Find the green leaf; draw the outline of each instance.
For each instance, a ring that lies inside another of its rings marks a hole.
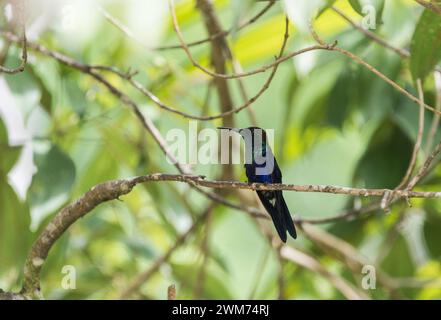
[[[410,68],[414,80],[420,79],[423,81],[434,68],[441,58],[441,16],[429,10],[424,10],[424,11],[416,27],[411,43],[411,51]]]
[[[236,34],[237,28],[238,28],[240,24],[242,19],[243,19],[247,12],[249,12],[253,4],[255,4],[255,1],[251,0],[232,0],[231,3],[231,7],[233,19],[233,38]]]
[[[388,256],[384,260],[381,266],[384,271],[397,277],[408,277],[413,275],[414,271],[413,262],[408,249],[409,249],[404,237],[401,234],[396,240]]]
[[[358,14],[363,15],[362,8],[361,4],[360,4],[359,0],[349,0],[349,2],[351,6]]]
[[[37,64],[33,65],[32,70],[32,75],[38,85],[41,92],[41,97],[40,102],[45,110],[51,115],[53,110],[55,104],[59,104],[64,101],[63,96],[64,91],[63,90],[64,80],[60,76],[60,68],[58,64],[54,61],[50,60],[40,60]]]
[[[124,236],[121,238],[121,242],[125,244],[130,250],[130,252],[134,254],[136,256],[140,256],[144,257],[148,259],[152,259],[155,255],[155,250],[148,240],[147,242],[146,239],[140,237],[132,236]]]
[[[322,9],[320,9],[318,14],[317,14],[316,18],[318,18],[326,11],[331,7],[333,6],[336,1],[337,0],[328,0],[326,4],[324,5]]]
[[[439,246],[441,239],[441,234],[439,231],[441,227],[441,217],[439,213],[439,209],[437,206],[437,200],[427,200],[424,209],[427,213],[426,219],[424,225],[424,231],[426,243],[432,259],[437,260],[441,259],[441,246]]]
[[[366,188],[395,188],[399,183],[406,172],[410,159],[413,147],[413,143],[394,122],[387,120],[381,125],[372,138],[367,151],[360,162],[357,171],[356,176]]]
[[[52,93],[46,85],[45,77],[46,78],[47,78],[47,71],[44,77],[40,76],[34,69],[34,66],[32,66],[27,69],[28,73],[33,77],[34,81],[39,87],[41,94],[40,103],[44,110],[49,114],[53,113],[52,112],[53,97]]]
[[[5,272],[11,269],[20,270],[24,263],[25,258],[30,246],[32,238],[32,235],[29,228],[30,226],[30,218],[28,208],[20,202],[17,196],[5,179],[0,176],[0,277]]]
[[[301,160],[293,163],[293,165],[284,167],[283,177],[285,182],[294,182],[299,184],[338,185],[351,185],[352,178],[360,158],[363,155],[365,142],[367,139],[355,131],[342,134],[335,130],[330,131],[317,141],[315,145],[304,154]],[[297,193],[291,192],[284,195],[289,208],[294,212],[301,212],[302,217],[323,217],[338,213],[345,208],[348,198],[346,197],[335,197],[325,194],[303,193]]]
[[[19,157],[20,153],[22,149],[21,147],[12,147],[8,145],[8,136],[6,128],[0,118],[0,176],[5,177],[9,171],[13,168]]]
[[[52,146],[48,153],[36,155],[36,164],[38,171],[34,177],[29,192],[29,202],[31,206],[31,210],[33,221],[33,227],[37,226],[40,221],[49,214],[55,211],[67,201],[75,179],[75,167],[73,161],[61,150],[56,146]]]
[[[0,142],[5,143],[9,142],[8,141],[8,135],[7,130],[1,118],[0,119]]]

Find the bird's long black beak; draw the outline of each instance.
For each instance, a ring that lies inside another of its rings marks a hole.
[[[236,128],[223,127],[219,127],[216,129],[222,130],[226,130],[233,131],[239,133],[240,133],[240,129]]]

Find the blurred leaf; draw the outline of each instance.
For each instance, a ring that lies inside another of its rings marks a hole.
[[[439,261],[433,260],[430,261],[418,270],[418,275],[422,280],[429,279],[433,279],[436,281],[441,281],[441,265]],[[422,288],[418,294],[417,299],[426,300],[432,300],[441,299],[441,287],[437,285],[429,285]]]
[[[408,167],[413,148],[413,143],[403,132],[398,126],[390,121],[385,121],[379,128],[372,138],[367,150],[359,164],[356,175],[356,177],[362,181],[365,188],[394,188],[398,185],[405,174]]]
[[[39,73],[34,70],[35,66],[30,66],[32,67],[29,67],[28,71],[32,76],[34,79],[36,84],[38,84],[40,89],[41,93],[40,103],[44,109],[48,114],[52,114],[53,95],[46,83],[45,77],[42,78]],[[50,72],[49,70],[47,73],[46,71],[46,77]]]
[[[250,11],[250,9],[255,2],[254,0],[232,0],[231,2],[231,6],[233,17],[233,31],[232,36],[234,37],[236,34],[237,29],[239,26],[241,21],[246,13]]]
[[[33,221],[33,227],[36,228],[42,219],[59,208],[69,199],[71,190],[75,179],[76,170],[73,161],[61,150],[56,146],[52,146],[50,150],[43,154],[36,154],[35,160],[37,168],[37,172],[33,179],[32,184],[29,190],[29,202],[31,206],[31,210]]]
[[[305,33],[309,31],[309,26],[311,21],[315,18],[317,14],[323,7],[327,5],[327,0],[300,0],[294,1],[288,0],[284,0],[285,10],[289,18],[300,31]]]
[[[12,147],[8,145],[8,137],[7,130],[3,123],[0,117],[0,176],[6,177],[8,173],[13,167],[17,161],[20,155],[22,147]]]
[[[101,85],[86,75],[41,55],[30,55],[29,66],[22,74],[0,79],[0,91],[4,80],[25,120],[25,128],[31,135],[20,136],[12,125],[15,139],[30,140],[35,151],[38,171],[24,204],[15,195],[6,175],[17,161],[20,149],[9,147],[6,132],[0,120],[0,288],[18,284],[21,267],[30,244],[25,245],[25,238],[35,238],[52,217],[52,213],[71,199],[75,199],[93,186],[107,180],[157,172],[175,173],[176,169],[165,161],[163,152],[127,109]],[[276,153],[285,157],[279,159],[286,183],[378,187],[395,187],[407,167],[418,127],[418,107],[367,69],[341,55],[327,51],[317,51],[299,55],[281,64],[268,90],[252,105],[259,127],[275,128]],[[120,200],[97,207],[90,216],[74,225],[56,244],[46,261],[42,274],[42,289],[47,299],[114,299],[134,276],[149,267],[155,257],[161,256],[188,227],[194,217],[205,208],[208,200],[185,184],[171,183],[142,184]],[[377,0],[280,0],[268,13],[230,38],[233,53],[246,71],[256,69],[273,61],[282,44],[286,12],[290,18],[290,39],[285,54],[312,45],[308,24],[313,18],[316,31],[328,42],[338,40],[340,46],[354,53],[415,95],[416,91],[410,80],[411,67],[419,71],[433,69],[439,50],[439,39],[428,30],[432,23],[415,14],[425,10],[410,0],[391,1]],[[38,42],[84,63],[114,66],[122,70],[139,70],[138,80],[168,105],[192,114],[200,114],[211,78],[197,71],[181,50],[151,51],[130,39],[104,19],[88,21],[88,12],[82,12],[80,29],[68,30],[57,23],[42,27]],[[254,299],[272,299],[277,297],[280,264],[273,251],[263,263],[264,255],[271,249],[267,240],[248,215],[220,206],[213,216],[210,229],[207,277],[201,299],[247,299],[254,290]],[[420,199],[411,201],[415,209],[428,212],[423,231],[428,251],[402,231],[381,267],[391,276],[439,277],[441,201]],[[176,282],[179,298],[192,298],[199,272],[202,234],[198,234],[174,253],[173,258],[143,286],[143,298],[164,298],[169,284]],[[179,43],[164,5],[153,9],[167,19],[143,19],[143,13],[154,1],[103,1],[102,6],[130,29],[141,42],[150,47]],[[375,259],[405,203],[393,207],[389,217],[380,211],[349,221],[340,221],[322,227],[349,243],[369,259]],[[334,216],[345,210],[379,200],[337,195],[284,192],[285,198],[293,216],[306,218]],[[344,299],[329,281],[292,263],[283,262],[285,296],[289,299]],[[137,102],[142,113],[154,121],[162,135],[175,128],[186,130],[189,121],[159,109],[114,74],[102,71],[102,76]],[[269,2],[252,0],[212,0],[215,12],[224,28],[236,27],[262,9]],[[372,42],[330,9],[333,4],[358,24],[376,15],[378,34],[397,47],[408,48],[414,31],[416,40],[412,44],[412,60],[407,60]],[[196,41],[208,36],[194,0],[181,0],[176,3],[177,13],[186,41]],[[313,256],[333,273],[355,283],[362,277],[327,255],[303,236],[294,243]],[[64,265],[76,266],[78,279],[76,291],[59,288]],[[258,92],[268,77],[268,71],[242,79],[249,97]],[[439,298],[439,291],[427,287],[395,291],[405,298]],[[435,191],[441,188],[441,164],[419,186],[420,191]],[[36,233],[29,235],[29,206],[46,213]],[[196,59],[209,68],[210,47],[209,43],[190,48]],[[222,165],[193,165],[193,172],[215,179]],[[4,63],[9,66],[20,64],[20,45],[12,45]],[[425,101],[435,106],[435,86],[432,76],[425,82]],[[243,191],[241,197],[231,193],[232,200],[255,206],[255,192]],[[235,80],[229,86],[234,106],[240,105],[244,100]],[[234,115],[237,127],[250,126],[250,116],[246,110]],[[214,86],[206,114],[218,113],[218,97]],[[370,295],[374,300],[395,297],[379,285]],[[420,268],[413,263],[422,251],[432,261]],[[14,111],[0,92],[0,113]],[[235,170],[237,180],[245,178],[241,164]],[[214,128],[219,122],[206,122],[198,128]],[[261,221],[272,233],[275,229],[270,221]],[[410,231],[420,236],[419,231],[411,220]],[[427,112],[427,131],[434,116]],[[159,42],[161,33],[167,35],[166,41]],[[379,27],[383,14],[387,23]],[[441,139],[441,130],[433,141]],[[90,22],[92,27],[80,32]],[[150,41],[149,34],[159,36]],[[29,160],[29,172],[34,167]]]
[[[283,129],[278,132],[279,136],[279,140],[278,142],[279,146],[284,146],[285,142],[289,139],[288,136],[289,132],[291,115],[294,107],[292,104],[293,98],[300,84],[297,73],[293,70],[289,76],[287,88],[286,93],[286,97],[284,103],[284,108],[283,112],[284,114],[281,129]],[[278,162],[282,164],[285,160],[285,149],[281,148],[276,155]]]
[[[225,210],[225,214],[217,222],[211,233],[210,240],[210,252],[216,252],[218,259],[224,260],[228,271],[228,276],[223,279],[224,286],[228,287],[230,293],[234,299],[248,299],[251,291],[255,284],[256,273],[261,272],[262,266],[257,261],[262,261],[262,257],[268,249],[268,244],[254,224],[250,217],[241,213]],[[267,271],[262,276],[262,282],[269,278],[274,279],[278,264],[277,259],[268,259],[267,266]],[[271,223],[267,222],[269,228],[273,228]],[[257,263],[250,264],[250,260]],[[219,208],[215,212],[219,212]]]
[[[430,204],[436,201],[430,201],[426,201],[425,209],[427,213],[426,220],[424,224],[424,233],[428,249],[431,255],[432,259],[437,260],[441,258],[441,246],[438,244],[441,243],[441,216],[438,211],[438,208]]]
[[[356,78],[356,75],[346,69],[344,69],[338,79],[334,87],[331,91],[329,98],[326,102],[325,111],[322,115],[326,117],[326,122],[330,125],[334,126],[338,128],[342,128],[345,121],[349,113],[353,99],[355,90],[348,90],[348,88],[352,87]]]
[[[356,11],[359,15],[363,15],[362,8],[361,4],[360,4],[359,0],[349,0],[350,5],[351,5],[355,12]]]
[[[421,79],[423,82],[427,76],[434,68],[441,58],[441,16],[438,14],[426,9],[423,13],[416,27],[411,44],[411,51],[410,68],[414,80]]]
[[[305,130],[308,128],[310,121],[316,117],[321,120],[323,117],[322,107],[324,106],[324,99],[329,95],[337,80],[338,75],[344,70],[345,66],[340,60],[333,60],[335,61],[317,67],[304,79],[301,82],[293,94],[291,105],[292,110],[291,113],[290,124]]]
[[[327,10],[331,7],[333,6],[336,1],[337,0],[328,0],[326,4],[322,7],[317,15],[317,19],[318,18]]]
[[[283,35],[285,31],[285,16],[282,14],[278,14],[270,17],[259,24],[251,26],[247,31],[240,34],[241,36],[236,39],[233,48],[235,53],[237,51],[236,58],[246,66],[261,60],[264,59],[272,58],[279,53],[283,40]]]
[[[82,193],[97,184],[105,181],[114,179],[118,176],[119,172],[118,162],[112,157],[109,157],[107,153],[105,148],[97,146],[96,150],[91,150],[92,155],[92,159],[88,161],[83,171],[78,172],[80,175],[77,180],[76,189],[78,193]]]
[[[149,259],[154,257],[155,255],[155,251],[151,244],[143,238],[135,237],[131,237],[125,236],[127,237],[122,237],[121,241],[126,245],[135,256],[141,256]]]
[[[233,299],[229,290],[226,286],[224,281],[215,273],[211,273],[208,269],[205,277],[203,289],[203,296],[208,299]],[[197,280],[198,270],[193,264],[189,265],[181,264],[172,264],[172,269],[175,276],[177,278],[187,287],[192,288],[195,286]]]
[[[70,105],[73,110],[81,117],[85,115],[88,108],[89,103],[86,98],[86,93],[79,86],[79,84],[71,79],[70,79],[66,81],[65,82],[65,89],[69,98]]]
[[[351,181],[358,162],[364,151],[364,147],[363,138],[356,132],[348,132],[344,134],[339,133],[335,130],[329,130],[318,142],[290,167],[284,168],[284,181],[287,183],[348,186],[351,185]],[[344,196],[338,197],[325,194],[303,193],[285,192],[285,200],[293,212],[300,212],[302,217],[323,217],[332,215],[341,211],[346,205],[348,198]]]
[[[409,101],[404,98],[399,99],[394,107],[394,111],[392,116],[394,121],[408,137],[411,141],[415,142],[417,138],[419,129],[419,107],[415,104]],[[433,114],[429,112],[425,112],[425,124],[422,146],[423,151],[426,147],[426,138],[428,133],[430,129],[430,125],[433,119]],[[434,141],[439,141],[440,136],[441,132],[439,132],[434,136]]]
[[[407,243],[405,239],[400,235],[395,241],[391,250],[387,257],[384,260],[381,265],[382,269],[387,273],[392,274],[396,277],[408,277],[414,275],[414,269],[413,262],[409,253]]]
[[[6,181],[5,177],[0,175],[0,277],[11,268],[15,270],[21,270],[32,240],[32,235],[30,231],[30,218],[28,209],[25,204],[20,203],[19,199],[13,190]]]

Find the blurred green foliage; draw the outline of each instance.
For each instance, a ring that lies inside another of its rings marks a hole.
[[[26,71],[17,76],[3,76],[29,132],[36,172],[25,197],[21,199],[13,189],[8,174],[19,159],[22,144],[9,145],[5,122],[0,116],[0,288],[12,290],[19,288],[23,262],[33,240],[58,210],[93,186],[107,180],[157,172],[176,173],[175,168],[169,164],[155,142],[123,105],[89,77],[59,64],[47,57],[32,53]],[[277,129],[275,151],[287,183],[334,185],[374,188],[394,188],[406,172],[418,130],[418,106],[361,66],[336,53],[326,51],[302,55],[282,64],[269,90],[253,106],[260,127]],[[90,298],[117,298],[139,273],[144,271],[171,246],[208,204],[208,200],[185,185],[159,183],[140,186],[122,200],[102,205],[76,224],[56,243],[43,269],[42,288],[46,297],[59,299]],[[200,298],[221,299],[253,298],[273,299],[278,297],[279,262],[276,254],[251,218],[244,213],[220,206],[215,210],[210,223],[200,227],[140,289],[134,297],[164,299],[169,284],[176,283],[179,298],[194,298],[203,259],[202,244],[207,233],[208,254]],[[191,114],[201,114],[211,78],[195,69],[181,50],[152,51],[145,48],[178,43],[167,10],[140,45],[112,26],[91,3],[89,10],[96,12],[88,23],[87,34],[78,35],[78,30],[63,29],[62,16],[52,17],[38,42],[85,62],[139,70],[137,78],[166,103]],[[432,71],[441,58],[441,17],[421,8],[411,0],[372,1],[378,13],[376,34],[398,47],[410,47],[412,59],[405,59],[366,38],[363,34],[351,27],[324,3],[315,9],[325,8],[315,23],[318,32],[329,42],[338,40],[340,46],[358,55],[415,95],[414,79],[423,78],[427,104],[435,105],[435,84]],[[402,203],[393,206],[390,215],[378,212],[366,218],[338,222],[320,227],[350,244],[371,261],[383,255],[378,266],[391,277],[403,277],[441,279],[441,204],[439,200],[412,200],[412,210]],[[235,55],[247,71],[271,62],[281,45],[286,4],[277,3],[267,14],[244,30],[233,32],[229,39]],[[332,195],[285,192],[285,198],[295,216],[305,218],[329,217],[373,200]],[[325,278],[291,262],[283,262],[284,297],[290,299],[344,298]],[[138,102],[143,112],[152,119],[162,133],[174,128],[188,129],[188,120],[159,109],[113,74],[105,74],[112,83],[123,89]],[[354,274],[347,265],[333,258],[301,233],[299,239],[289,243],[313,256],[329,270],[360,288],[362,274]],[[216,0],[216,9],[224,27],[236,26],[259,11],[266,3],[250,1]],[[177,3],[178,19],[188,42],[206,37],[201,16],[193,1],[185,0]],[[392,293],[378,283],[377,289],[365,292],[373,298],[440,299],[441,288],[428,285],[414,288],[399,287]],[[114,17],[127,24],[140,1],[113,1],[102,4]],[[313,40],[292,22],[288,50],[292,51],[309,45]],[[338,0],[335,5],[356,21],[361,22],[363,1]],[[60,287],[64,265],[74,265],[77,271],[77,289],[65,290]],[[438,191],[441,185],[440,170],[439,166],[416,189]],[[258,74],[244,79],[246,89],[252,95],[259,90],[268,75]],[[215,180],[222,167],[197,165],[193,170]],[[194,57],[208,66],[209,44],[193,47]],[[235,116],[237,126],[246,127],[251,124],[246,110]],[[236,81],[230,81],[230,88],[236,105],[243,103]],[[12,46],[5,64],[15,65],[21,49]],[[219,114],[216,94],[213,89],[207,114]],[[146,1],[152,12],[144,12],[144,21],[163,12],[152,2]],[[426,112],[425,150],[432,114]],[[423,225],[406,223],[413,214],[421,217]],[[297,9],[307,18],[308,8],[296,0]],[[215,120],[198,126],[214,128],[222,122]],[[238,179],[244,180],[241,165],[234,168]],[[419,164],[427,153],[420,152]]]

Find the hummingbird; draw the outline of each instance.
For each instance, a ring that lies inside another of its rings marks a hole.
[[[271,149],[267,142],[267,134],[262,128],[256,127],[251,127],[242,129],[223,127],[217,129],[231,131],[240,134],[244,140],[245,144],[245,171],[248,179],[248,183],[282,183],[282,174]],[[286,244],[287,238],[287,231],[295,240],[297,237],[296,229],[281,190],[257,190],[256,192],[261,202],[268,213],[271,217],[274,225],[281,240]]]

